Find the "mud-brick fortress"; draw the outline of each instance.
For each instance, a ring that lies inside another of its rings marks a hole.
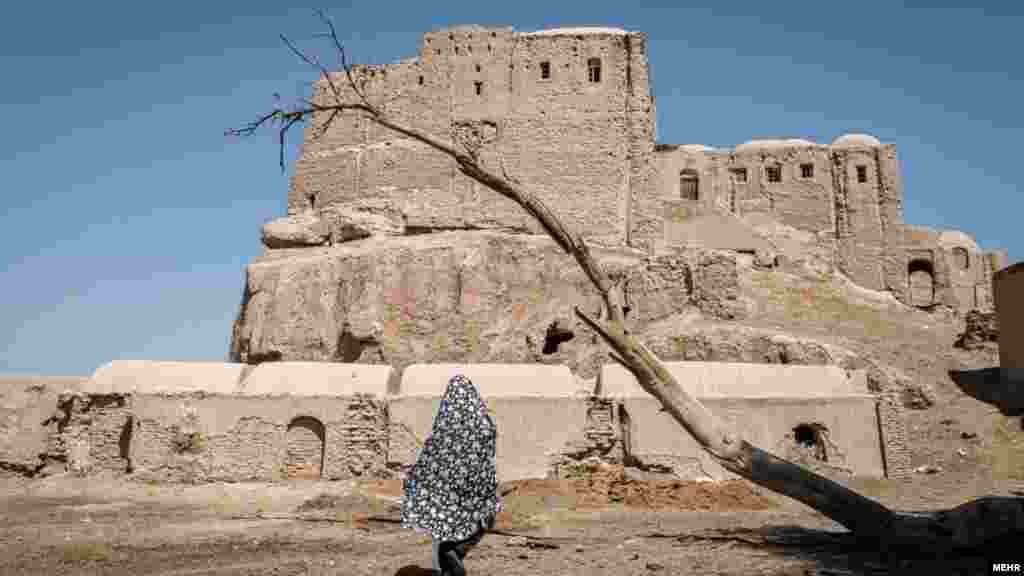
[[[682,246],[773,252],[791,259],[815,258],[866,288],[891,292],[899,301],[921,307],[991,308],[991,272],[1006,265],[1006,252],[984,252],[965,234],[906,225],[903,220],[903,186],[895,146],[866,135],[844,135],[827,146],[797,139],[754,140],[730,149],[656,143],[655,109],[645,34],[609,28],[573,28],[524,33],[507,28],[458,27],[425,34],[418,56],[392,65],[358,67],[357,75],[367,97],[394,117],[431,134],[455,138],[479,149],[491,168],[521,182],[553,208],[557,215],[595,244],[638,248],[654,254]],[[492,229],[543,233],[521,209],[458,173],[451,159],[362,118],[338,118],[324,136],[314,139],[316,124],[310,127],[289,195],[289,214],[316,211],[330,221],[336,210],[361,209],[388,215],[390,226],[404,226],[406,233],[464,229]],[[344,230],[335,230],[334,239],[343,240]],[[328,94],[322,81],[318,94]]]
[[[32,377],[0,379],[0,473],[115,472],[158,480],[196,482],[400,475],[415,459],[450,377],[462,372],[474,381],[496,417],[498,471],[503,480],[565,475],[572,466],[597,459],[687,478],[729,478],[621,367],[609,364],[607,346],[572,314],[575,306],[599,315],[603,301],[576,264],[514,203],[462,176],[451,159],[358,115],[341,115],[324,131],[324,116],[310,124],[289,190],[288,214],[262,227],[263,253],[247,266],[243,299],[233,328],[230,363],[115,360],[83,379]],[[895,147],[865,135],[843,135],[827,146],[794,139],[752,141],[730,150],[658,143],[645,35],[609,28],[572,28],[520,33],[508,28],[458,27],[425,34],[418,56],[392,65],[355,67],[353,81],[392,118],[476,152],[484,165],[538,195],[564,223],[585,236],[599,265],[622,287],[629,329],[664,361],[682,386],[756,445],[831,476],[905,477],[912,470],[904,410],[926,407],[923,376],[879,359],[871,350],[750,321],[768,300],[782,294],[781,315],[806,308],[839,302],[841,321],[884,329],[886,316],[907,316],[943,323],[952,312],[998,306],[1006,319],[1018,314],[1022,266],[1005,267],[1005,252],[982,252],[967,234],[909,226],[903,222],[903,190]],[[1024,336],[1004,318],[1003,366],[1017,369]],[[357,99],[343,75],[335,86]],[[321,80],[313,98],[329,95]]]

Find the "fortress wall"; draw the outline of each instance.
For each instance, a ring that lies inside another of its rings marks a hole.
[[[876,152],[878,167],[880,207],[880,217],[884,247],[882,269],[886,289],[893,293],[896,298],[904,303],[908,302],[908,286],[907,257],[903,241],[903,194],[902,173],[895,145],[883,144]]]
[[[838,223],[839,267],[860,286],[875,290],[885,289],[882,261],[885,251],[880,204],[880,184],[879,167],[874,148],[863,147],[833,150],[837,187],[836,216]],[[859,182],[858,169],[861,165],[866,171],[866,182]]]
[[[538,194],[568,223],[598,243],[621,244],[626,240],[631,172],[643,173],[644,162],[632,158],[644,150],[632,150],[628,139],[653,131],[653,114],[646,77],[646,60],[630,56],[625,33],[524,34],[505,29],[458,27],[425,35],[419,58],[394,65],[357,68],[358,82],[367,81],[367,96],[394,116],[447,141],[453,130],[463,135],[476,128],[482,132],[481,157],[489,168],[507,173]],[[289,196],[289,212],[376,198],[388,200],[411,219],[410,226],[442,228],[461,227],[508,227],[542,232],[516,205],[458,174],[453,161],[371,122],[348,115],[344,121],[333,126],[321,139],[312,140],[314,127],[309,128]],[[601,82],[588,82],[587,59],[601,58]],[[541,79],[540,63],[550,63],[550,79]],[[637,108],[630,105],[632,93],[645,94]],[[325,83],[320,81],[318,92],[322,98]],[[335,84],[344,86],[343,78],[336,78]]]
[[[979,249],[973,238],[959,231],[945,230],[936,230],[920,226],[902,225],[906,263],[904,269],[912,262],[923,260],[931,262],[933,268],[934,302],[963,310],[977,309],[992,310],[993,257]]]

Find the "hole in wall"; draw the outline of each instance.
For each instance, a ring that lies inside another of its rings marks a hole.
[[[546,355],[557,353],[561,343],[574,339],[574,333],[570,330],[562,327],[560,321],[556,320],[547,328],[542,353]]]
[[[793,428],[794,442],[801,448],[810,452],[813,457],[818,460],[824,462],[828,461],[826,437],[827,433],[827,428],[823,425],[819,423],[802,423]]]

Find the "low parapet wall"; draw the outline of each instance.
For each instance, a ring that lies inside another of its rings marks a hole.
[[[497,463],[501,480],[557,476],[566,464],[594,457],[672,473],[682,477],[728,477],[619,365],[604,366],[596,391],[577,379],[566,366],[525,364],[497,365],[475,364],[412,365],[405,369],[394,394],[387,389],[397,378],[389,366],[288,362],[249,366],[240,364],[116,361],[102,367],[75,392],[54,403],[64,425],[58,435],[69,469],[85,473],[109,469],[161,480],[197,482],[209,481],[270,480],[291,477],[341,478],[399,473],[414,462],[424,439],[430,434],[436,411],[449,379],[460,372],[470,378],[483,396],[498,426]],[[666,364],[682,384],[718,415],[736,423],[755,445],[823,470],[870,476],[882,476],[884,464],[875,397],[868,395],[863,371],[847,371],[834,366],[796,366],[686,362]]]

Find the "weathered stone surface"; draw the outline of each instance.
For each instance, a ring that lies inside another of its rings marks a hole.
[[[59,396],[64,392],[78,390],[86,378],[82,377],[64,377],[21,375],[0,376],[0,476],[7,474],[28,476],[49,471],[64,471],[65,451],[52,443],[58,424],[53,417],[57,409]]]
[[[401,235],[405,233],[405,225],[400,212],[387,201],[377,201],[331,206],[324,209],[321,214],[327,226],[330,243],[334,244],[376,236]]]
[[[999,338],[999,326],[996,312],[987,313],[973,310],[966,313],[964,331],[959,336],[955,344],[956,347],[968,350],[978,349],[990,345],[997,345]]]
[[[593,378],[606,357],[605,345],[573,315],[573,305],[599,317],[601,301],[579,267],[546,237],[479,231],[456,231],[418,236],[383,237],[326,248],[270,252],[249,266],[246,295],[236,324],[232,346],[234,360],[255,363],[267,360],[302,360],[386,364],[399,369],[414,363],[526,363],[565,364],[582,378]],[[736,317],[744,312],[738,298],[736,263],[733,254],[709,251],[680,252],[651,257],[635,250],[594,250],[594,254],[612,278],[624,283],[630,320],[641,326],[698,307],[709,314]]]
[[[326,224],[317,214],[310,212],[304,212],[273,220],[262,227],[262,241],[265,246],[274,249],[324,245],[328,239],[328,229]]]

